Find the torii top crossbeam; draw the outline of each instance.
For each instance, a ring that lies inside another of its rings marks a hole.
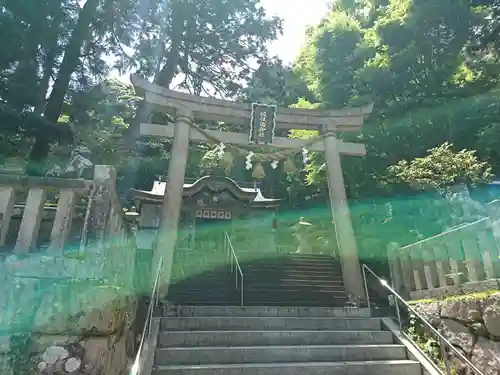
[[[241,103],[225,100],[196,96],[167,89],[149,82],[137,76],[133,75],[131,79],[137,94],[162,111],[173,112],[180,108],[187,107],[193,114],[195,120],[208,121],[221,121],[237,125],[243,125],[248,124],[251,116],[251,105],[247,103]],[[373,104],[365,107],[340,110],[326,110],[283,108],[279,107],[276,112],[276,127],[283,129],[294,129],[317,130],[322,126],[334,126],[338,132],[351,132],[360,131],[364,120],[372,112]]]

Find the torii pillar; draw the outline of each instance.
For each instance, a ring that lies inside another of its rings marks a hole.
[[[352,222],[349,210],[347,197],[341,164],[340,155],[336,134],[336,126],[326,126],[321,127],[324,139],[325,155],[325,159],[327,170],[327,175],[329,198],[337,240],[344,284],[351,298],[356,302],[365,298],[365,293],[362,274]]]
[[[177,108],[175,112],[175,135],[172,146],[168,172],[167,183],[162,207],[160,228],[155,246],[153,257],[153,271],[162,263],[160,278],[160,293],[166,295],[170,283],[173,263],[175,246],[178,235],[178,226],[182,202],[186,165],[187,167],[191,123],[193,120],[193,113],[186,109]]]

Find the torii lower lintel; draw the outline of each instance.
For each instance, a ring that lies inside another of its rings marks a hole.
[[[225,143],[230,144],[247,147],[253,147],[258,148],[263,146],[261,145],[248,143],[248,135],[244,133],[240,133],[212,130],[203,130],[207,133]],[[146,123],[140,123],[140,135],[161,138],[174,138],[175,134],[175,124],[162,125]],[[342,140],[336,140],[338,149],[341,154],[355,156],[366,156],[366,148],[364,144],[345,142]],[[293,139],[281,137],[274,137],[273,143],[267,146],[278,149],[295,149],[300,147],[305,141],[301,139]],[[192,127],[190,135],[191,141],[199,142],[208,141],[206,136]],[[308,150],[312,152],[325,152],[325,147],[322,140],[318,138],[318,142],[308,146]]]

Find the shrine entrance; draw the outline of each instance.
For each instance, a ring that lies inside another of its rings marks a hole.
[[[227,158],[224,149],[228,144],[243,149],[254,148],[268,150],[260,154],[261,159],[256,159],[256,155],[251,151],[246,151],[246,169],[254,168],[257,175],[263,172],[261,162],[270,163],[275,169],[282,162],[286,164],[290,155],[302,152],[305,158],[308,152],[325,152],[325,158],[330,202],[337,240],[344,284],[350,298],[354,302],[365,299],[365,293],[355,237],[350,217],[341,164],[341,155],[362,156],[366,154],[365,145],[345,142],[341,138],[341,132],[359,132],[366,118],[372,111],[372,106],[339,110],[323,110],[280,108],[258,104],[247,104],[196,96],[167,89],[149,82],[137,76],[132,76],[131,80],[138,95],[142,96],[153,108],[169,114],[175,119],[175,124],[140,124],[140,136],[173,138],[172,157],[169,162],[168,187],[163,198],[162,216],[162,224],[156,248],[154,265],[163,259],[162,284],[167,291],[171,276],[174,255],[178,238],[182,207],[184,207],[183,192],[186,168],[190,141],[201,141],[220,146],[221,160],[231,165],[232,157]],[[246,126],[248,133],[239,133],[201,129],[195,121],[214,121]],[[319,136],[308,140],[296,139],[274,136],[275,129],[297,129],[319,131]],[[259,163],[253,164],[254,159]]]
[[[224,248],[225,234],[233,235],[241,240],[242,245],[238,249],[250,253],[254,252],[262,245],[260,241],[264,240],[271,248],[273,241],[269,238],[273,235],[272,226],[275,210],[279,207],[280,199],[269,199],[264,197],[259,188],[250,185],[239,184],[229,178],[221,177],[205,176],[195,181],[183,184],[183,195],[172,275],[172,279],[182,279],[198,273],[204,272],[211,267],[217,267],[226,262],[227,258]],[[168,186],[166,182],[155,181],[152,189],[148,191],[133,189],[135,203],[142,213],[139,225],[141,231],[147,229],[155,231],[159,229],[161,207],[165,193],[168,193]],[[241,224],[246,231],[244,224],[248,225],[248,220],[258,217],[264,227],[259,236],[250,236],[242,238],[238,233]]]
[[[224,233],[230,231],[231,225],[231,211],[201,209],[199,210],[189,210],[181,212],[181,217],[179,225],[179,238],[176,245],[177,251],[202,251],[211,252],[223,247],[224,241]]]
[[[224,239],[224,235],[226,228],[221,226],[220,219],[216,218],[210,218],[196,217],[195,224],[190,228],[193,228],[194,245],[193,246],[197,251],[205,249],[205,250],[212,251],[221,249],[223,247]]]

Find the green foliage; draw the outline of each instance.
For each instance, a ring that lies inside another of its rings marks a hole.
[[[68,141],[67,137],[57,136],[66,127],[57,125],[65,100],[74,90],[84,90],[102,80],[110,71],[103,59],[108,54],[117,52],[119,45],[115,33],[127,23],[128,15],[134,5],[132,0],[115,0],[103,2],[99,0],[90,0],[83,3],[77,0],[44,0],[37,2],[35,7],[32,0],[13,1],[5,0],[2,4],[0,14],[0,23],[2,27],[2,42],[0,46],[0,103],[5,105],[7,110],[19,116],[10,120],[8,125],[24,129],[28,127],[22,120],[26,115],[34,118],[43,116],[43,121],[38,120],[34,131],[21,132],[23,138],[36,138],[30,158],[36,162],[29,170],[35,173],[44,173],[43,163],[50,150],[50,145],[56,141]]]
[[[406,333],[409,337],[412,340],[416,343],[423,352],[426,355],[435,363],[439,365],[442,362],[439,344],[434,336],[425,332],[425,330],[421,324],[415,316],[411,315]]]
[[[118,165],[126,157],[129,150],[123,147],[120,142],[133,119],[139,98],[135,96],[132,86],[115,80],[109,80],[84,91],[74,93],[71,100],[64,109],[64,115],[60,117],[59,122],[68,122],[74,129],[76,144],[83,145],[90,149],[95,160],[105,164]]]
[[[141,14],[141,19],[136,23],[137,33],[136,38],[129,40],[128,44],[134,51],[132,59],[124,61],[124,67],[130,67],[148,78],[154,78],[158,84],[168,87],[176,76],[180,78],[179,88],[185,89],[195,94],[205,94],[229,97],[237,94],[242,83],[251,72],[250,59],[266,59],[266,43],[276,38],[281,29],[281,20],[277,18],[269,18],[257,0],[211,0],[207,1],[175,0],[166,2],[162,0],[153,0]]]
[[[266,43],[275,38],[281,27],[279,19],[267,17],[257,0],[237,0],[229,2],[218,0],[204,1],[179,0],[171,1],[155,0],[147,2],[136,0],[90,0],[82,2],[78,0],[41,0],[34,6],[32,0],[4,0],[0,7],[0,29],[2,36],[0,47],[0,111],[4,113],[3,104],[12,115],[7,122],[10,130],[26,139],[36,138],[30,157],[40,165],[34,167],[44,169],[43,163],[50,151],[51,145],[66,138],[57,135],[57,123],[75,93],[88,92],[105,78],[113,67],[120,69],[129,67],[147,77],[155,77],[156,82],[168,87],[175,77],[182,77],[181,87],[199,94],[205,92],[208,83],[213,88],[212,92],[221,95],[235,95],[251,70],[249,66],[250,59],[266,59]],[[43,115],[43,121],[38,120],[36,132],[25,132],[26,125],[22,118],[25,112]],[[100,133],[101,144],[108,135]],[[7,143],[18,142],[11,135]],[[77,139],[83,134],[77,130]],[[92,92],[87,98],[92,101]]]
[[[247,79],[246,86],[241,90],[240,97],[244,101],[278,105],[287,107],[292,106],[298,101],[305,100],[313,100],[314,96],[308,89],[306,85],[294,71],[289,67],[283,65],[282,61],[277,58],[273,58],[262,62],[257,70]]]
[[[410,315],[410,318],[406,333],[411,340],[416,343],[422,352],[444,372],[446,371],[446,366],[442,356],[441,349],[438,339],[435,335],[429,332],[417,319],[414,315]],[[455,375],[458,373],[452,362],[448,362],[450,369],[450,375]]]
[[[464,0],[452,1],[371,0],[367,1],[337,1],[321,22],[308,31],[305,45],[294,67],[316,97],[312,102],[319,102],[322,108],[340,108],[346,105],[353,106],[371,101],[375,103],[373,115],[369,118],[361,135],[344,134],[344,139],[355,142],[365,142],[369,154],[364,158],[347,157],[342,160],[349,195],[352,199],[392,194],[399,191],[393,180],[387,180],[386,169],[402,160],[410,160],[424,156],[427,150],[437,147],[448,141],[461,149],[478,150],[477,155],[490,164],[494,173],[500,169],[497,165],[498,153],[494,140],[498,115],[496,90],[494,86],[498,81],[498,63],[485,53],[472,55],[467,52],[486,23],[493,23],[487,19],[497,5],[486,4],[486,8],[480,11]],[[325,171],[323,155],[314,155],[306,167],[305,182],[320,189],[325,187]]]
[[[485,162],[481,162],[475,154],[475,151],[462,150],[456,153],[452,150],[452,145],[447,142],[442,145],[430,150],[427,156],[415,159],[410,162],[404,160],[393,166],[389,167],[389,172],[396,182],[403,182],[415,186],[441,188],[457,184],[476,184],[489,182],[491,178],[491,167]]]
[[[352,19],[347,13],[340,11],[334,11],[317,26],[309,31],[307,45],[296,62],[295,67],[305,79],[310,90],[317,93],[319,99],[326,105],[333,108],[339,108],[359,99],[360,93],[357,86],[357,75],[356,71],[362,67],[367,59],[371,56],[369,51],[363,46],[363,33],[357,21]]]

